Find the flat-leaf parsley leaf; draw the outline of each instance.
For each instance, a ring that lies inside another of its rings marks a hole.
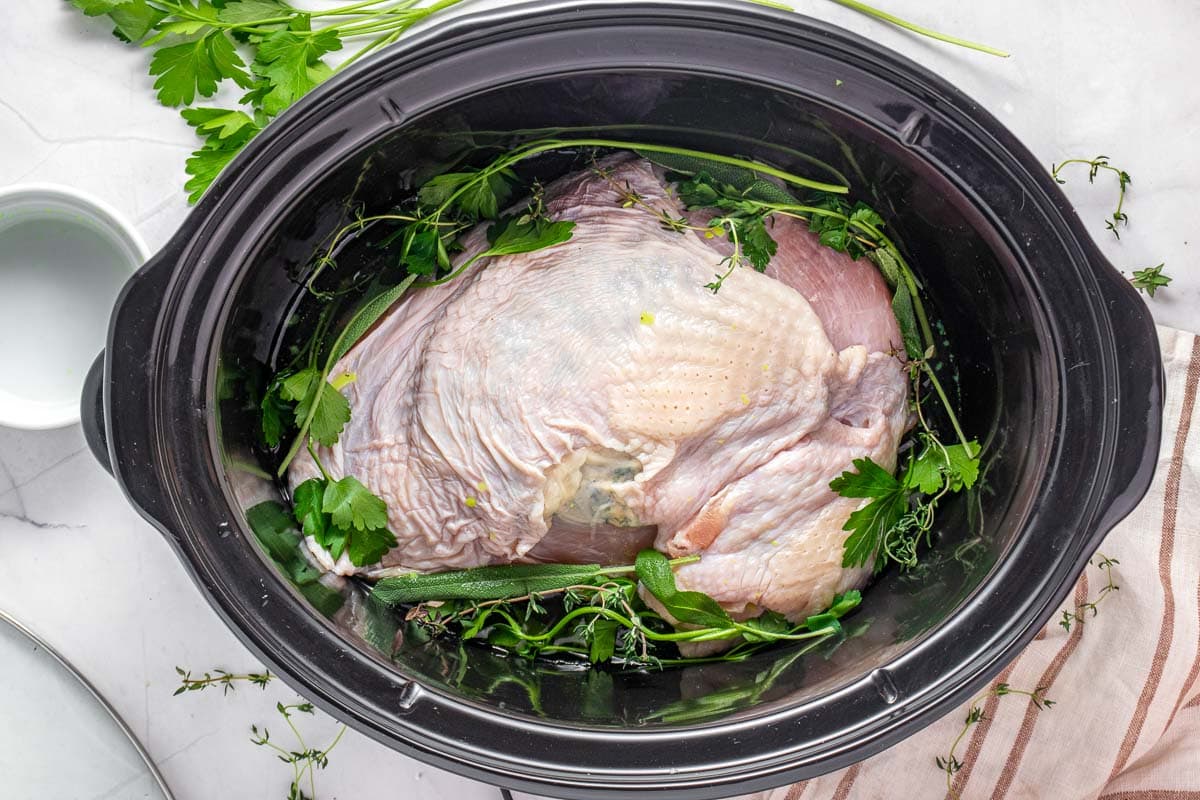
[[[857,567],[867,564],[877,553],[887,532],[896,524],[908,509],[908,491],[900,481],[869,458],[860,458],[853,461],[856,472],[844,472],[830,483],[830,488],[841,496],[856,498],[870,498],[870,502],[850,515],[843,528],[851,533],[845,542],[842,565],[846,567]]]

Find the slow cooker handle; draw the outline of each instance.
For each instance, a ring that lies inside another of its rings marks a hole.
[[[104,379],[105,351],[101,350],[91,366],[84,381],[81,397],[81,425],[86,442],[93,455],[110,475],[114,474],[108,446],[105,424],[103,383]]]
[[[1138,293],[1124,276],[1092,246],[1093,254],[1105,268],[1098,270],[1102,283],[1102,291],[1109,298],[1110,325],[1116,349],[1118,394],[1116,446],[1113,455],[1113,467],[1105,487],[1095,545],[1099,546],[1104,535],[1138,505],[1150,487],[1159,458],[1162,430],[1164,372],[1155,322]],[[1123,309],[1128,313],[1112,314]]]

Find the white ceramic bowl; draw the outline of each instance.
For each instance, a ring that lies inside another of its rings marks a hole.
[[[27,184],[0,189],[0,425],[28,429],[56,428],[79,422],[81,389],[89,367],[104,345],[110,312],[125,281],[149,256],[145,243],[130,223],[105,203],[69,187],[45,184]]]

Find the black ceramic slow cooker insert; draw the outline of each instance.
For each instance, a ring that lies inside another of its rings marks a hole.
[[[935,75],[861,38],[802,16],[748,4],[695,0],[674,3],[548,2],[462,16],[397,45],[319,87],[260,134],[220,177],[169,244],[129,282],[114,311],[107,346],[84,395],[85,425],[94,448],[142,514],[165,534],[211,604],[248,646],[295,689],[333,715],[405,754],[480,780],[562,797],[720,797],[784,784],[846,766],[897,742],[953,708],[1001,670],[1057,608],[1104,534],[1138,502],[1149,484],[1159,443],[1161,384],[1154,327],[1138,296],[1097,250],[1044,167],[991,116]],[[244,509],[281,493],[259,468],[253,424],[228,379],[268,368],[277,353],[313,251],[360,206],[372,214],[408,196],[418,181],[458,157],[462,133],[562,127],[753,157],[814,178],[844,174],[857,198],[878,207],[922,279],[928,304],[943,326],[963,419],[986,447],[986,491],[957,498],[939,511],[937,545],[917,574],[887,573],[863,595],[863,632],[818,658],[776,648],[744,662],[631,673],[562,669],[452,642],[403,642],[392,659],[316,611],[276,570],[247,527]]]

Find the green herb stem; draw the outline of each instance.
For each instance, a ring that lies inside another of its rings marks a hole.
[[[1123,170],[1111,165],[1107,156],[1101,155],[1093,159],[1068,159],[1060,163],[1051,165],[1051,176],[1059,185],[1067,182],[1059,176],[1064,167],[1073,164],[1085,165],[1089,167],[1088,177],[1089,183],[1093,183],[1100,170],[1105,170],[1113,173],[1118,178],[1118,196],[1115,210],[1106,221],[1106,229],[1110,230],[1119,241],[1120,235],[1118,226],[1122,223],[1128,225],[1128,217],[1123,211],[1123,204],[1125,199],[1127,186],[1132,182],[1131,176]]]
[[[1098,613],[1099,605],[1109,596],[1120,589],[1114,578],[1112,568],[1120,563],[1118,560],[1107,557],[1103,553],[1097,552],[1098,562],[1092,562],[1105,573],[1106,583],[1095,598],[1075,606],[1073,610],[1064,610],[1059,623],[1066,631],[1070,632],[1072,624],[1084,625],[1089,610],[1094,618]]]
[[[475,602],[512,601],[575,588],[583,588],[612,577],[636,572],[636,565],[604,566],[597,564],[565,565],[511,564],[423,574],[413,573],[381,579],[374,587],[373,596],[382,603],[390,606],[431,601],[464,600]],[[699,561],[701,556],[691,555],[667,561],[669,569]]]
[[[488,609],[483,614],[495,614],[504,618],[512,632],[524,641],[537,643],[549,641],[560,635],[570,622],[583,616],[600,616],[614,621],[625,628],[637,630],[640,634],[653,641],[674,642],[699,642],[730,639],[739,636],[745,631],[762,635],[760,630],[737,623],[727,628],[707,627],[690,628],[669,633],[663,633],[647,627],[637,618],[632,618],[602,606],[583,606],[571,610],[546,631],[538,634],[527,633],[516,619],[506,610],[496,607]],[[833,634],[835,629],[829,628],[820,631],[788,634],[772,634],[771,639],[792,640],[802,640]]]
[[[666,133],[673,133],[678,130],[676,126],[648,123],[635,123],[586,126],[568,126],[516,129],[504,131],[492,130],[464,131],[446,135],[470,137],[473,142],[482,137],[498,137],[510,140],[514,137],[533,137],[537,139],[560,138],[565,134],[585,132],[592,133],[607,131],[640,131]],[[842,172],[829,163],[809,154],[784,145],[763,141],[752,136],[724,131],[696,131],[703,133],[713,133],[726,140],[745,143],[757,149],[766,148],[805,162],[826,171],[842,185],[849,186],[849,180]],[[491,147],[504,147],[507,145],[479,145]]]
[[[1039,687],[1032,691],[1014,689],[1005,683],[999,683],[979,695],[970,702],[963,726],[951,745],[950,749],[945,757],[939,756],[935,758],[935,764],[945,775],[947,795],[958,800],[959,796],[953,787],[953,778],[965,765],[955,756],[956,750],[972,727],[986,718],[980,704],[990,697],[1000,698],[1006,695],[1022,695],[1028,697],[1037,708],[1045,710],[1055,705],[1055,701],[1047,699],[1044,694],[1046,687]]]
[[[636,573],[636,565],[620,565],[622,566],[605,567],[598,570],[598,574],[603,575],[617,575],[632,574]],[[697,563],[701,561],[702,557],[698,554],[678,557],[668,561],[669,566],[673,568],[693,563]]]
[[[309,436],[307,443],[307,449],[313,461],[317,466],[323,478],[327,481],[333,480],[325,468],[315,449],[313,440]]]
[[[484,250],[466,259],[457,267],[451,272],[440,278],[432,280],[418,282],[414,283],[414,288],[430,288],[445,284],[459,277],[472,266],[482,259],[492,255],[491,250]]]
[[[363,0],[357,3],[331,9],[306,12],[311,18],[316,18],[336,16],[347,16],[364,9],[383,4],[389,0]],[[398,8],[411,8],[418,0],[408,0],[398,4]],[[385,9],[373,13],[390,13],[390,9]]]
[[[535,142],[522,148],[524,152],[520,160],[546,151],[577,147],[594,147],[624,150],[637,150],[693,158],[736,167],[777,178],[789,184],[814,190],[845,195],[849,190],[848,186],[811,180],[756,161],[672,146],[619,140],[585,138],[569,140],[552,140],[545,142]]]
[[[926,359],[921,362],[922,368],[934,387],[941,401],[958,439],[963,446],[970,449],[970,444],[962,429],[951,403],[934,371]]]
[[[856,0],[833,0],[831,1],[863,14],[932,39],[999,57],[1007,58],[1010,54],[1004,51],[985,45],[941,33],[906,20]]]

